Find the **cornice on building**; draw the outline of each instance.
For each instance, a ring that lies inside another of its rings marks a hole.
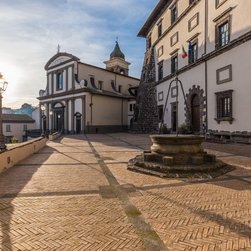
[[[178,75],[187,71],[209,60],[227,52],[228,51],[242,44],[251,40],[251,31],[249,32],[248,32],[236,39],[232,41],[227,45],[221,48],[215,50],[205,55],[196,61],[195,63],[187,65],[177,71],[177,73]],[[169,75],[165,77],[161,80],[156,83],[156,85],[158,85],[175,77],[175,74],[169,74]]]
[[[129,95],[122,94],[118,94],[102,90],[95,90],[88,88],[82,88],[80,89],[76,89],[55,94],[51,95],[49,95],[41,97],[37,97],[37,99],[42,101],[44,100],[51,99],[59,97],[63,97],[65,96],[77,94],[84,93],[89,93],[95,95],[99,95],[111,97],[123,99],[134,99],[134,97]]]
[[[104,68],[89,64],[81,62],[77,62],[80,64],[95,68],[96,69],[102,70],[113,74],[114,76],[114,74],[122,77],[133,79],[139,81],[140,81],[140,79],[130,76],[125,75],[115,72],[109,70]]]
[[[146,37],[147,34],[151,28],[155,23],[170,4],[173,1],[171,0],[159,0],[158,4],[156,6],[141,29],[140,30],[138,34],[139,37]]]

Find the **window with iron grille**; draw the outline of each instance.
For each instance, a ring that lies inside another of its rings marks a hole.
[[[233,90],[228,90],[226,91],[214,93],[216,94],[217,110],[217,117],[216,119],[218,122],[223,121],[228,121],[232,122],[233,120],[233,115],[232,117],[233,112],[232,107],[232,96]]]

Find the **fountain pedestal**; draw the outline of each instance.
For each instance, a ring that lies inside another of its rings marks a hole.
[[[215,155],[211,155],[204,151],[202,144],[204,137],[192,135],[182,135],[178,136],[172,135],[151,135],[152,145],[151,150],[142,152],[144,153],[137,156],[129,161],[128,165],[128,169],[134,171],[165,177],[178,178],[178,177],[185,178],[190,177],[205,178],[210,178],[217,177],[234,169],[223,162],[216,159]]]

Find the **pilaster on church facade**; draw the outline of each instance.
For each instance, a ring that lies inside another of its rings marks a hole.
[[[129,112],[129,103],[135,103],[135,97],[130,94],[128,89],[132,87],[137,87],[139,83],[139,79],[129,76],[129,64],[125,59],[124,54],[119,50],[123,54],[117,54],[119,45],[116,43],[113,55],[110,59],[115,64],[114,69],[106,69],[81,62],[79,58],[66,52],[59,52],[50,59],[45,66],[47,74],[47,82],[45,90],[41,90],[38,98],[40,102],[40,106],[44,105],[46,110],[44,116],[46,128],[42,128],[47,131],[60,131],[64,133],[90,133],[122,131],[127,130],[130,126],[132,116]]]
[[[245,111],[251,105],[249,97],[251,93],[250,82],[250,74],[248,68],[251,62],[250,56],[251,40],[251,18],[249,12],[251,8],[251,2],[247,1],[223,0],[182,0],[178,1],[172,0],[160,0],[137,35],[146,39],[146,51],[144,64],[142,72],[141,83],[152,85],[148,79],[149,55],[154,51],[155,71],[154,80],[156,84],[156,102],[153,107],[157,106],[158,122],[163,121],[172,133],[176,131],[176,122],[180,126],[187,126],[187,129],[195,133],[206,133],[225,138],[223,131],[228,139],[251,131],[251,117],[247,118]],[[166,108],[164,109],[170,83],[177,77],[182,82],[185,96],[182,92],[181,86],[171,86]],[[136,107],[143,106],[137,102]],[[139,110],[139,114],[144,111]]]

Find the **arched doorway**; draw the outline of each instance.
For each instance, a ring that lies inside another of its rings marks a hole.
[[[199,132],[200,130],[200,103],[199,96],[196,94],[194,94],[191,101],[191,114],[192,130],[195,132]]]
[[[53,128],[55,131],[64,132],[65,127],[64,124],[65,119],[64,116],[64,105],[60,102],[54,104],[52,109],[53,115]]]

